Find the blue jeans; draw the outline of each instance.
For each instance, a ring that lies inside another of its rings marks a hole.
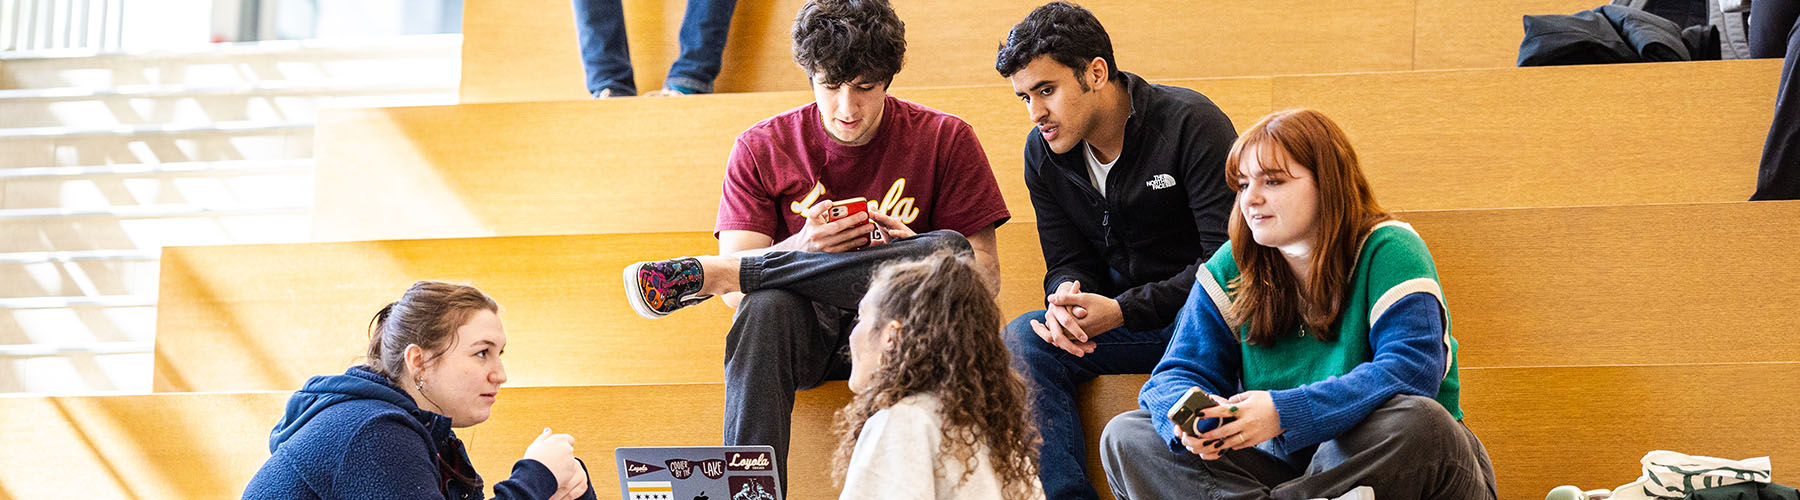
[[[636,95],[637,91],[628,47],[622,0],[573,0],[577,31],[590,94],[597,95],[603,90],[611,88],[614,95]],[[664,84],[667,88],[680,87],[700,93],[710,93],[713,89],[713,82],[721,68],[721,60],[736,0],[688,0],[679,35],[680,55],[670,69]]]
[[[1785,57],[1772,120],[1759,166],[1756,189],[1750,200],[1787,200],[1800,199],[1800,79],[1794,78],[1796,63],[1800,58],[1800,31],[1796,30],[1796,19],[1800,17],[1800,2],[1792,0],[1758,0],[1753,2],[1749,28],[1750,46],[1752,58]]]
[[[1121,327],[1089,338],[1097,344],[1095,351],[1082,357],[1077,357],[1041,339],[1031,328],[1030,320],[1043,321],[1045,312],[1041,310],[1024,314],[1013,320],[1006,328],[1005,338],[1016,364],[1032,385],[1034,422],[1043,437],[1040,459],[1040,479],[1048,499],[1096,499],[1099,495],[1085,475],[1085,440],[1076,401],[1076,386],[1102,374],[1149,374],[1163,356],[1172,334],[1174,324],[1152,331],[1129,331]]]

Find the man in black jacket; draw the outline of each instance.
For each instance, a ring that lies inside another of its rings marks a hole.
[[[1047,310],[1024,314],[1007,325],[1007,344],[1034,385],[1034,419],[1044,438],[1040,476],[1048,499],[1098,498],[1084,473],[1085,445],[1074,397],[1075,385],[1101,374],[1149,373],[1164,353],[1175,317],[1194,283],[1198,266],[1227,240],[1226,224],[1234,197],[1224,178],[1224,162],[1237,133],[1225,114],[1206,97],[1191,90],[1150,84],[1138,76],[1117,71],[1108,34],[1089,11],[1068,3],[1055,2],[1036,9],[1014,27],[997,55],[996,68],[1024,101],[1036,127],[1029,132],[1023,165],[1046,263]]]

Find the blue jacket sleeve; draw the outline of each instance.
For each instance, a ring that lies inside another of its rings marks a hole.
[[[1345,374],[1292,389],[1271,392],[1284,432],[1274,440],[1286,454],[1335,438],[1363,420],[1377,407],[1394,395],[1402,394],[1435,397],[1448,367],[1443,308],[1437,297],[1427,293],[1413,293],[1398,301],[1372,325],[1369,336],[1374,354],[1371,361],[1360,364]]]
[[[352,499],[444,499],[437,481],[439,472],[426,444],[418,432],[396,419],[404,416],[373,419],[356,432],[337,468],[333,482],[339,498]],[[497,499],[547,499],[555,493],[558,483],[550,470],[535,460],[516,461],[511,478],[493,486]],[[595,498],[590,486],[585,499]]]
[[[540,462],[530,459],[522,459],[515,462],[511,476],[507,480],[494,485],[495,499],[533,499],[550,498],[559,486],[553,472]],[[596,494],[590,478],[587,491],[576,500],[596,500]],[[582,466],[584,475],[588,474],[584,461],[577,460]]]
[[[1177,315],[1174,332],[1168,348],[1139,394],[1140,407],[1152,414],[1152,421],[1157,432],[1175,453],[1188,453],[1176,437],[1173,425],[1166,417],[1167,413],[1188,389],[1196,386],[1212,395],[1234,394],[1238,387],[1242,355],[1234,331],[1225,322],[1222,314],[1205,291],[1205,287],[1195,284],[1191,288],[1185,304]],[[1209,421],[1201,424],[1202,432],[1217,424]]]

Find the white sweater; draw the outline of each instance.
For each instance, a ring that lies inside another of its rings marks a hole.
[[[985,447],[978,451],[975,472],[964,481],[965,463],[950,455],[940,455],[943,423],[938,398],[927,395],[912,395],[870,417],[862,429],[847,471],[840,500],[884,499],[989,500],[1002,498],[1001,483],[993,467]],[[1037,498],[1042,498],[1041,487],[1033,477],[1033,488],[1039,490]]]

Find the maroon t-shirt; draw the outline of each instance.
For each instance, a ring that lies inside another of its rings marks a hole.
[[[957,117],[888,95],[883,118],[869,144],[848,147],[831,140],[825,131],[815,102],[758,122],[738,137],[729,159],[715,231],[746,230],[768,235],[778,243],[806,225],[802,211],[821,200],[840,200],[858,197],[869,199],[871,208],[897,218],[917,233],[949,228],[966,236],[1006,221],[1010,216],[985,155],[971,126]]]

